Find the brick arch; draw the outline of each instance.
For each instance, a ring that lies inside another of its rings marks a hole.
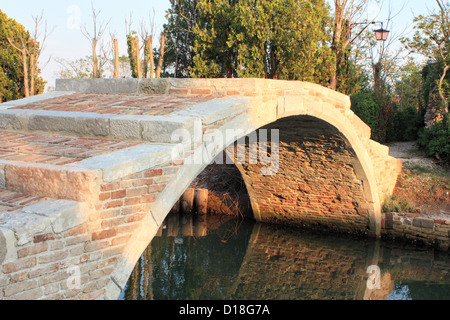
[[[379,238],[381,231],[381,203],[386,195],[391,193],[395,183],[399,168],[397,160],[388,156],[386,148],[370,139],[370,128],[355,115],[350,109],[350,101],[347,97],[325,88],[313,84],[308,96],[296,95],[286,95],[276,100],[254,103],[248,112],[250,121],[253,127],[263,128],[283,119],[293,117],[306,117],[319,120],[331,127],[344,139],[354,155],[351,160],[351,165],[356,179],[360,181],[365,200],[365,206],[368,211],[368,235]],[[257,203],[253,200],[255,216],[260,216]],[[252,187],[247,178],[247,188],[252,195]],[[260,111],[261,103],[266,107],[264,112]]]
[[[376,235],[378,226],[371,226],[371,221],[378,219],[375,215],[377,211],[374,201],[377,195],[372,193],[368,179],[354,149],[346,137],[335,127],[323,120],[307,115],[280,117],[281,119],[259,128],[268,131],[275,129],[279,130],[279,162],[276,174],[261,176],[261,168],[265,167],[260,161],[254,164],[246,163],[236,164],[245,182],[251,202],[254,218],[258,221],[298,225],[319,226],[321,230],[325,227],[339,231]],[[249,148],[249,140],[245,146],[247,155]]]

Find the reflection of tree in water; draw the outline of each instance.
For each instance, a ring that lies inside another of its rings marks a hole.
[[[169,237],[164,234],[160,237],[155,237],[136,265],[125,289],[125,299],[135,300],[148,299],[164,300],[169,299],[226,299],[228,294],[227,290],[233,282],[238,273],[247,249],[247,245],[252,231],[251,226],[241,221],[227,219],[226,224],[219,220],[211,225],[212,229],[208,228],[208,236],[199,238],[185,236]]]
[[[229,217],[217,217],[213,219],[208,217],[208,235],[204,237],[180,236],[182,228],[178,225],[178,232],[169,232],[168,227],[162,231],[162,236],[155,238],[137,263],[124,292],[124,298],[132,300],[149,299],[163,300],[168,299],[324,299],[362,299],[365,295],[368,263],[373,264],[372,242],[367,240],[352,240],[327,234],[310,234],[294,229],[263,225],[253,228],[253,224],[246,221],[236,221]],[[406,248],[386,243],[380,246],[377,263],[381,270],[384,289],[369,296],[374,299],[450,299],[450,280],[448,271],[450,264],[450,256],[410,247]]]

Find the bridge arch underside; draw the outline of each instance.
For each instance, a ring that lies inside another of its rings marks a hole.
[[[291,116],[278,120],[259,129],[265,130],[269,133],[273,129],[279,129],[279,156],[275,175],[261,175],[261,169],[269,166],[260,162],[252,161],[247,157],[246,163],[236,164],[244,179],[250,197],[254,218],[259,221],[301,226],[313,229],[328,230],[360,234],[377,233],[369,228],[375,211],[368,184],[356,154],[347,139],[336,128],[324,121],[310,116]],[[275,150],[269,139],[268,149],[273,161]],[[248,156],[250,138],[246,139],[245,147]],[[237,148],[235,153],[239,154]],[[275,168],[272,162],[271,167]]]

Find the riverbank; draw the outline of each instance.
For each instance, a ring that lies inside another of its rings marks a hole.
[[[414,142],[402,142],[389,145],[390,151],[390,155],[403,161],[403,169],[398,178],[397,184],[392,195],[407,202],[415,208],[415,213],[432,218],[450,219],[450,173],[449,168],[442,165],[433,159],[426,157],[418,148]]]
[[[448,250],[450,243],[450,169],[433,159],[427,157],[418,148],[414,142],[397,142],[389,145],[390,155],[403,161],[403,169],[398,178],[392,197],[388,199],[383,207],[382,234],[386,238],[397,240],[402,239],[411,242],[436,247],[443,250]]]
[[[383,204],[382,225],[382,239],[397,241],[404,241],[417,245],[423,245],[447,251],[450,244],[450,174],[448,169],[432,159],[426,157],[416,146],[413,141],[389,144],[390,155],[403,161],[403,167],[392,196]],[[244,182],[238,170],[234,164],[214,164],[207,167],[192,184],[190,188],[205,188],[209,190],[208,205],[208,215],[226,215],[239,216],[244,218],[252,216],[250,201]]]

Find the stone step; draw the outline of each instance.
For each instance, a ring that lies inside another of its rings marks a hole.
[[[67,200],[47,199],[41,199],[34,203],[9,210],[0,211],[0,264],[3,264],[3,271],[15,263],[8,264],[20,258],[46,250],[46,244],[42,249],[39,244],[44,241],[54,239],[55,235],[62,234],[68,230],[84,224],[89,218],[90,210],[85,203]],[[10,197],[14,195],[19,198],[25,196],[22,194],[15,194],[12,192],[8,192]],[[0,195],[1,196],[8,191],[2,191]],[[19,248],[28,244],[32,246]]]
[[[7,189],[17,192],[60,199],[66,199],[78,201],[94,201],[98,196],[100,184],[109,182],[131,174],[152,168],[159,165],[171,162],[175,156],[180,156],[179,146],[173,144],[139,143],[122,142],[114,140],[95,138],[84,138],[36,133],[31,134],[23,133],[0,131],[0,189]]]

